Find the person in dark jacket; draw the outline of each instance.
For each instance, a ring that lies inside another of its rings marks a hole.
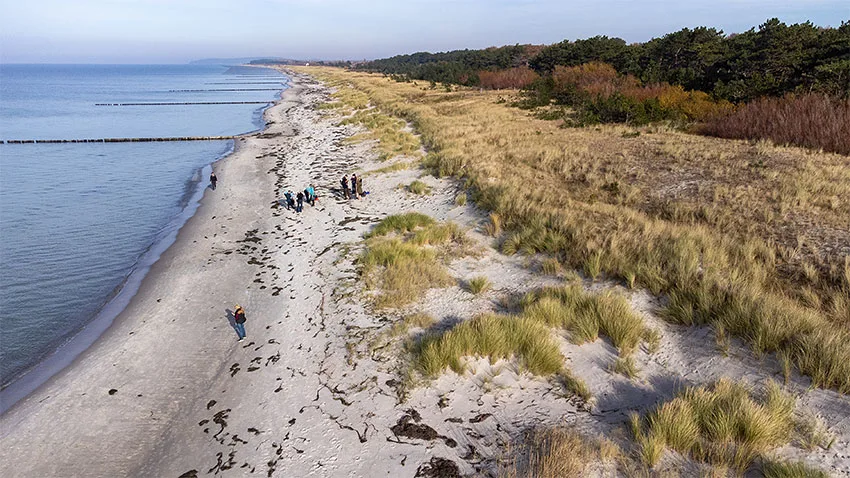
[[[347,176],[344,175],[341,180],[340,183],[342,187],[343,193],[345,199],[350,199],[351,197],[349,189],[349,184]]]
[[[284,193],[287,209],[295,208],[294,207],[294,200],[291,191],[287,191]]]
[[[210,182],[212,189],[216,190],[217,178],[217,177],[214,171],[212,171],[210,175]]]
[[[359,198],[358,194],[357,196],[356,188],[357,178],[356,174],[352,174],[350,180],[352,197],[360,199]]]
[[[244,325],[246,321],[246,318],[244,310],[241,306],[237,304],[234,311],[234,316],[235,328],[239,337],[240,343],[247,336]]]
[[[302,212],[303,208],[304,194],[303,192],[299,192],[297,195],[296,201],[296,212]]]

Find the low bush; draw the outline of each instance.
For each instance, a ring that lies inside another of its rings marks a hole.
[[[482,88],[493,89],[519,89],[524,88],[532,84],[540,76],[526,66],[503,70],[493,71],[478,71],[479,84]]]
[[[701,126],[698,131],[704,134],[724,138],[747,139],[766,139],[778,144],[787,144],[850,155],[850,99],[839,100],[825,95],[812,93],[797,96],[791,95],[781,98],[761,98],[741,107],[731,114],[717,118]]]

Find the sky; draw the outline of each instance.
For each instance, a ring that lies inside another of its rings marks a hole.
[[[620,37],[629,42],[643,42],[686,27],[709,26],[731,33],[748,30],[775,16],[788,24],[810,21],[817,25],[839,27],[842,21],[850,21],[850,0],[438,0],[0,0],[0,63],[183,63],[201,58],[276,57],[299,59],[372,59],[419,51],[438,51],[518,44],[546,44],[600,35]]]

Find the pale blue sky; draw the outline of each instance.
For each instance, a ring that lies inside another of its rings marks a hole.
[[[601,34],[620,37],[630,42],[644,41],[684,27],[715,26],[728,33],[744,31],[774,16],[790,24],[809,20],[820,26],[839,26],[842,20],[850,20],[850,0],[422,0],[0,0],[0,61],[10,63],[181,63],[198,58],[268,56],[297,58],[346,59],[376,58],[418,51],[440,51],[521,43],[551,43]]]

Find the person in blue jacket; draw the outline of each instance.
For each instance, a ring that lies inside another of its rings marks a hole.
[[[243,341],[246,336],[246,333],[244,325],[246,320],[245,312],[241,306],[237,304],[234,311],[234,320],[235,324],[234,326],[237,332],[240,342]]]

